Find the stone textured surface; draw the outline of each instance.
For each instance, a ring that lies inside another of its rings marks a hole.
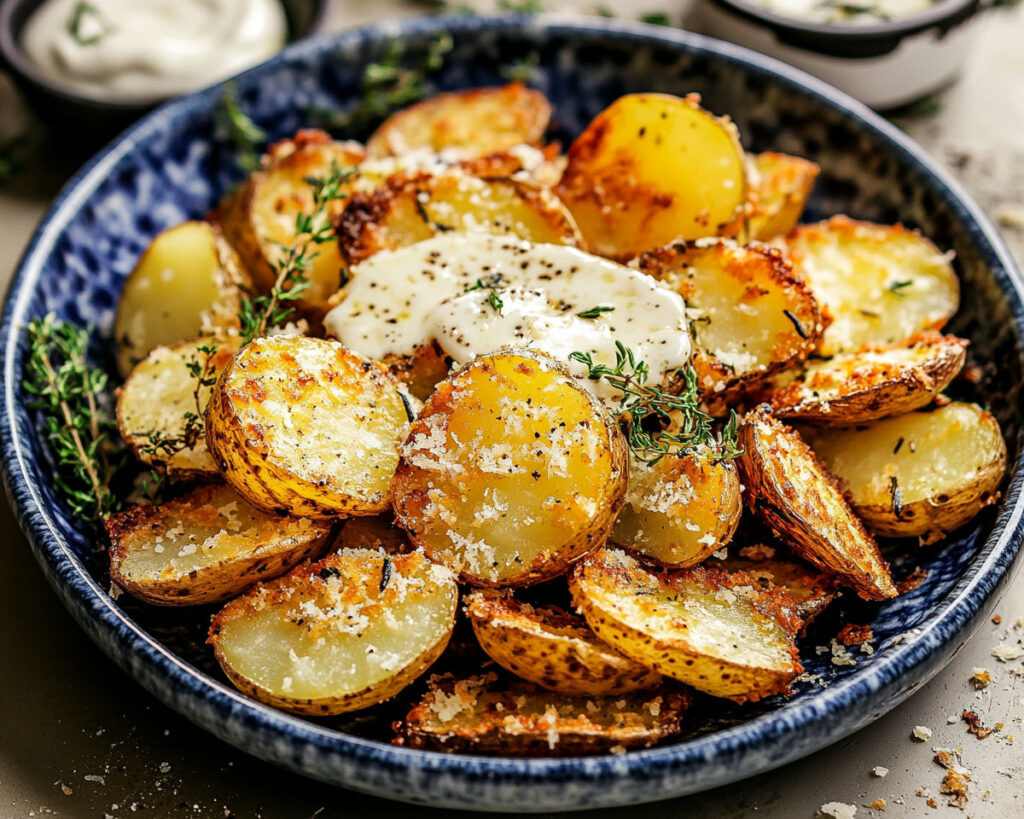
[[[353,815],[357,804],[366,813],[407,815],[411,809],[325,789],[267,768],[209,739],[155,703],[83,641],[33,567],[7,510],[0,530],[8,534],[10,571],[4,574],[2,633],[8,669],[0,699],[4,740],[0,768],[0,815],[21,816],[45,808],[66,815],[130,815],[133,802],[144,815],[233,815],[306,816],[325,806],[320,815]],[[1002,626],[983,629],[958,658],[925,692],[871,727],[835,747],[783,769],[718,792],[636,810],[636,815],[742,815],[757,808],[759,816],[810,816],[823,802],[840,801],[864,805],[881,796],[888,802],[887,816],[931,811],[924,796],[914,796],[921,786],[945,804],[938,792],[942,771],[931,762],[931,747],[964,745],[963,766],[974,770],[971,815],[1014,811],[1014,796],[1021,791],[1024,774],[1008,740],[1017,726],[1024,739],[1022,692],[1024,685],[990,654],[991,642],[1024,611],[1020,582],[1001,605]],[[1020,172],[1022,104],[1019,94],[995,92],[1000,75],[1007,80],[1004,92],[1021,80],[1020,57],[1006,31],[1011,22],[1018,38],[1024,30],[1020,13],[989,20],[985,39],[962,84],[945,93],[938,111],[906,120],[907,128],[957,173],[996,217],[1005,220],[1007,238],[1021,246],[1013,215],[1023,192],[1011,176]],[[37,164],[0,191],[0,271],[9,271],[63,171],[51,148],[37,156]],[[982,742],[968,735],[962,722],[947,724],[947,716],[965,708],[976,710],[986,724],[1003,721],[1006,729]],[[977,698],[967,680],[974,665],[989,667],[996,681]],[[12,123],[10,89],[0,88],[0,128]],[[929,743],[912,743],[909,732],[919,723],[936,731]],[[875,765],[891,768],[885,779],[870,776]],[[1016,73],[1001,64],[1017,59]],[[109,698],[111,687],[124,694]]]

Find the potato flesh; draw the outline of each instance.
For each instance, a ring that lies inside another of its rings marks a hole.
[[[1001,469],[993,476],[991,466],[1005,460],[1005,444],[995,417],[973,404],[955,402],[934,410],[916,412],[880,421],[863,428],[841,428],[807,434],[815,451],[846,484],[856,506],[894,507],[893,489],[898,487],[900,503],[904,506],[924,501],[941,504],[943,496],[947,498],[982,480],[985,485],[978,490],[994,492],[1001,476]]]
[[[435,176],[424,174],[407,178],[395,177],[370,194],[354,196],[342,215],[337,228],[342,252],[349,266],[364,261],[379,250],[403,248],[445,232],[476,232],[512,236],[538,243],[580,245],[581,238],[571,217],[557,197],[546,188],[508,179],[482,179],[454,169]]]
[[[397,519],[416,544],[423,546],[431,557],[460,572],[467,582],[486,585],[521,584],[553,576],[604,536],[625,490],[625,441],[602,407],[553,361],[512,353],[482,356],[441,384],[411,427],[391,492]]]
[[[730,541],[738,525],[742,509],[739,479],[735,468],[728,462],[715,460],[711,452],[705,449],[681,457],[669,456],[652,465],[635,457],[631,459],[625,502],[610,535],[613,543],[640,553],[670,567],[693,566]]]
[[[774,152],[763,152],[754,158],[758,179],[754,187],[755,200],[754,213],[748,221],[747,232],[751,239],[765,241],[784,235],[794,228],[800,217],[820,170],[817,164],[802,158]]]
[[[948,256],[919,234],[898,226],[891,227],[850,220],[840,216],[818,224],[801,226],[785,239],[785,246],[797,272],[804,276],[821,304],[827,308],[833,320],[826,329],[819,348],[823,355],[859,351],[864,345],[901,342],[922,331],[940,329],[956,311],[959,303],[959,286]]]
[[[235,674],[271,693],[290,700],[334,701],[382,686],[419,660],[426,650],[448,640],[454,620],[458,592],[450,572],[426,560],[421,553],[389,557],[389,581],[382,591],[385,557],[378,552],[346,549],[311,567],[304,566],[231,602],[215,619],[211,637],[220,658]]]
[[[640,269],[663,281],[686,300],[695,349],[693,364],[702,391],[713,396],[740,382],[755,380],[808,355],[822,331],[821,313],[811,291],[794,277],[788,264],[777,250],[761,246],[743,247],[727,240],[676,244],[645,253],[636,261]]]
[[[739,228],[738,216],[746,199],[745,159],[733,126],[701,109],[695,97],[682,98],[658,94],[630,94],[621,97],[596,117],[570,147],[568,166],[558,189],[593,252],[612,258],[628,259],[646,250],[679,239],[692,239],[719,234],[732,236]]]
[[[386,492],[398,460],[397,447],[407,428],[408,416],[397,382],[383,366],[367,361],[334,342],[297,336],[280,336],[258,340],[244,347],[219,379],[207,416],[207,438],[227,480],[253,504],[271,511],[280,509],[321,518],[343,513],[368,514],[386,509]]]
[[[195,393],[197,381],[188,368],[191,359],[205,366],[208,356],[199,349],[212,343],[218,350],[213,354],[212,373],[218,373],[228,363],[237,342],[223,338],[206,338],[182,342],[173,346],[154,349],[145,360],[133,369],[118,398],[117,411],[118,425],[122,436],[144,463],[164,466],[170,474],[188,477],[219,474],[217,468],[209,452],[205,438],[200,437],[193,447],[183,448],[171,454],[164,452],[146,453],[141,450],[150,445],[149,433],[157,433],[165,439],[175,439],[184,435],[186,424],[185,414],[202,412],[209,402],[211,387],[199,387],[198,400]]]
[[[172,502],[160,508],[160,530],[149,529],[133,536],[120,564],[121,573],[130,578],[144,578],[181,577],[211,565],[245,555],[273,541],[294,540],[325,537],[331,526],[302,518],[283,518],[267,514],[252,507],[226,486],[201,488],[199,498],[191,501],[187,495],[185,504]]]
[[[237,325],[239,271],[228,269],[233,259],[226,264],[222,254],[231,254],[211,225],[205,222],[191,221],[166,230],[153,239],[122,288],[114,331],[121,374],[126,375],[155,348],[198,336],[203,332]]]
[[[428,148],[435,152],[453,148],[463,157],[483,156],[521,144],[534,144],[541,140],[551,115],[551,105],[540,92],[527,88],[521,83],[512,83],[503,87],[487,87],[437,95],[393,115],[380,126],[366,143],[369,157],[379,157],[399,155],[415,149]]]
[[[788,596],[776,591],[773,596],[751,586],[751,579],[741,575],[732,576],[698,567],[665,573],[652,572],[622,550],[603,548],[587,557],[575,569],[569,580],[574,602],[597,635],[626,655],[658,671],[712,695],[744,701],[780,692],[800,670],[793,638],[801,623]]]

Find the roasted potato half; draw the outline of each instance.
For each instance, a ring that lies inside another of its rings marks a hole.
[[[478,754],[533,757],[586,755],[648,747],[680,732],[682,718],[691,701],[683,690],[666,688],[655,692],[632,692],[613,698],[593,698],[557,694],[520,681],[502,682],[493,672],[483,675],[461,679],[448,675],[432,678],[427,693],[402,721],[395,723],[396,744],[424,750]]]
[[[763,152],[754,157],[756,181],[753,185],[753,212],[747,221],[747,234],[750,239],[764,241],[789,233],[797,224],[821,169],[817,164],[806,159],[775,152]]]
[[[450,638],[457,610],[458,590],[452,573],[429,560],[420,552],[387,556],[371,550],[343,549],[314,564],[302,564],[287,575],[256,587],[229,603],[213,617],[208,641],[227,677],[244,693],[268,704],[300,715],[323,716],[360,709],[390,699],[422,674],[442,654]]]
[[[181,497],[158,506],[147,503],[134,506],[107,519],[106,526],[111,542],[109,551],[111,579],[135,597],[153,605],[176,606],[217,603],[233,597],[257,581],[277,577],[304,560],[320,555],[328,543],[332,523],[269,515],[250,506],[229,487],[219,484],[200,487]]]
[[[208,447],[225,479],[252,504],[268,511],[319,518],[379,513],[387,509],[387,491],[398,460],[398,447],[409,425],[409,406],[399,383],[383,365],[368,361],[333,341],[298,336],[278,336],[258,339],[245,347],[228,364],[215,386],[205,415]]]
[[[413,550],[405,532],[395,524],[392,515],[386,513],[379,515],[352,517],[344,520],[341,524],[336,541],[339,546],[352,549],[360,549],[383,550],[388,553],[403,553]]]
[[[622,653],[651,668],[709,694],[743,703],[786,691],[791,680],[802,670],[794,639],[803,624],[788,593],[778,589],[766,590],[744,573],[730,574],[701,566],[656,573],[622,550],[602,548],[581,560],[572,571],[569,582],[574,604],[598,636]]]
[[[570,146],[567,168],[558,187],[559,194],[572,213],[591,251],[603,256],[624,260],[673,241],[719,235],[735,235],[741,226],[747,199],[746,163],[735,126],[727,119],[716,117],[702,108],[696,95],[681,98],[668,95],[647,93],[623,95],[597,116]]]
[[[168,475],[180,479],[214,478],[218,476],[218,470],[209,452],[201,425],[194,427],[195,434],[188,432],[187,413],[201,419],[210,398],[211,387],[202,385],[190,368],[190,364],[198,366],[213,377],[224,368],[233,356],[237,343],[237,339],[209,337],[180,342],[170,347],[158,347],[134,368],[118,394],[116,413],[119,433],[142,463],[164,470]]]
[[[718,563],[712,563],[714,567],[729,573],[744,572],[767,590],[777,586],[788,592],[796,606],[797,612],[804,622],[804,631],[809,622],[826,608],[839,594],[838,584],[833,576],[822,572],[803,562],[770,546],[762,544],[755,544],[734,550],[730,547],[730,554]]]
[[[879,600],[897,596],[897,590],[877,546],[845,499],[836,482],[796,431],[772,417],[767,407],[761,406],[746,415],[740,426],[739,441],[744,451],[738,460],[749,503],[758,517],[800,556],[827,572],[835,574],[843,584],[852,588],[864,599]]]
[[[820,310],[811,290],[794,276],[789,264],[778,250],[761,245],[740,246],[729,240],[704,240],[673,244],[644,253],[635,261],[639,269],[664,282],[682,295],[687,305],[694,350],[692,362],[701,392],[712,398],[756,381],[809,355],[819,340],[824,327]]]
[[[527,352],[505,351],[477,358],[441,383],[409,430],[390,492],[397,521],[429,556],[459,572],[465,582],[483,586],[524,585],[560,575],[575,560],[603,541],[621,506],[626,484],[626,442],[609,413],[558,362]]]
[[[607,696],[659,687],[662,681],[661,675],[619,653],[597,638],[582,618],[554,606],[532,606],[501,592],[477,591],[466,597],[465,610],[481,647],[498,664],[523,679],[562,694],[588,696]]]
[[[441,347],[434,341],[417,347],[411,355],[392,355],[385,358],[383,363],[387,364],[394,375],[405,384],[410,394],[420,402],[426,401],[435,390],[438,384],[448,376],[450,368],[449,361]]]
[[[718,458],[713,450],[703,446],[684,455],[669,455],[653,464],[631,456],[625,502],[609,536],[611,542],[639,553],[668,567],[679,568],[696,564],[727,544],[735,533],[742,511],[740,484],[736,468],[731,462]]]
[[[515,237],[541,243],[581,245],[581,237],[570,214],[550,189],[520,180],[475,177],[454,168],[445,173],[392,177],[372,192],[353,196],[335,225],[342,254],[348,266],[355,265],[382,250],[404,247],[445,232],[481,232]]]
[[[855,509],[876,534],[892,537],[918,537],[930,543],[966,523],[984,507],[995,502],[1006,469],[1007,451],[998,422],[992,415],[973,404],[955,402],[935,409],[919,411],[867,425],[836,429],[806,431],[814,450],[847,487]]]
[[[817,358],[807,362],[802,369],[785,371],[776,376],[756,393],[756,400],[771,405],[774,416],[823,425],[857,424],[906,413],[925,406],[948,385],[965,365],[967,341],[951,336],[924,333],[903,343],[881,346],[858,353],[838,354],[826,359]]]
[[[380,125],[367,142],[367,155],[372,158],[401,155],[412,150],[426,148],[436,153],[450,148],[467,158],[487,155],[522,144],[535,145],[541,143],[552,114],[552,106],[541,92],[527,88],[521,81],[501,87],[489,87],[439,94],[409,107],[393,115]]]
[[[948,254],[942,252],[918,232],[899,226],[886,226],[852,220],[843,215],[816,224],[799,226],[782,242],[798,276],[802,276],[832,319],[820,342],[819,351],[824,355],[859,351],[866,345],[901,342],[920,332],[940,329],[957,310],[959,303],[959,284]]]
[[[226,332],[237,327],[242,289],[248,286],[248,277],[235,253],[215,226],[207,222],[190,221],[164,231],[152,240],[122,287],[114,328],[118,366],[124,377],[154,349],[208,333]]]
[[[221,204],[216,217],[226,237],[237,250],[250,273],[257,290],[268,291],[274,285],[277,265],[296,240],[296,215],[313,210],[313,193],[310,180],[326,176],[334,165],[340,168],[357,166],[364,158],[363,147],[353,142],[335,142],[324,132],[308,130],[299,132],[294,139],[284,140],[272,146],[261,167],[231,196]],[[337,245],[334,241],[318,244],[307,273],[310,285],[299,301],[300,306],[314,313],[324,312],[327,299],[341,287],[343,266]],[[344,199],[331,205],[333,213],[340,213]],[[347,187],[356,184],[354,176]]]

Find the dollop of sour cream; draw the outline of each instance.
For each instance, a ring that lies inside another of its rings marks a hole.
[[[354,268],[342,302],[325,316],[324,327],[344,345],[371,359],[412,354],[419,346],[435,341],[459,365],[503,347],[526,347],[545,352],[565,364],[596,396],[614,403],[622,396],[605,382],[587,379],[587,365],[569,358],[573,351],[591,355],[594,363],[615,366],[617,340],[648,364],[652,382],[688,363],[691,349],[685,305],[679,295],[641,272],[570,247],[481,234],[446,234],[394,251],[381,251]]]
[[[277,52],[287,40],[287,22],[279,0],[58,0],[45,0],[26,22],[21,36],[24,53],[45,75],[97,100],[145,103],[191,91],[244,70]]]

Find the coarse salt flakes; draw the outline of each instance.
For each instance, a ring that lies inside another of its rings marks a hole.
[[[928,741],[932,736],[932,730],[925,726],[919,725],[914,727],[913,732],[913,738],[919,741]]]
[[[822,805],[818,811],[819,816],[826,817],[831,817],[831,819],[853,819],[857,812],[856,806],[851,804],[839,802],[829,802]]]
[[[872,770],[872,775],[879,778],[884,778],[888,774],[889,770],[888,768],[881,766],[875,766]]]

